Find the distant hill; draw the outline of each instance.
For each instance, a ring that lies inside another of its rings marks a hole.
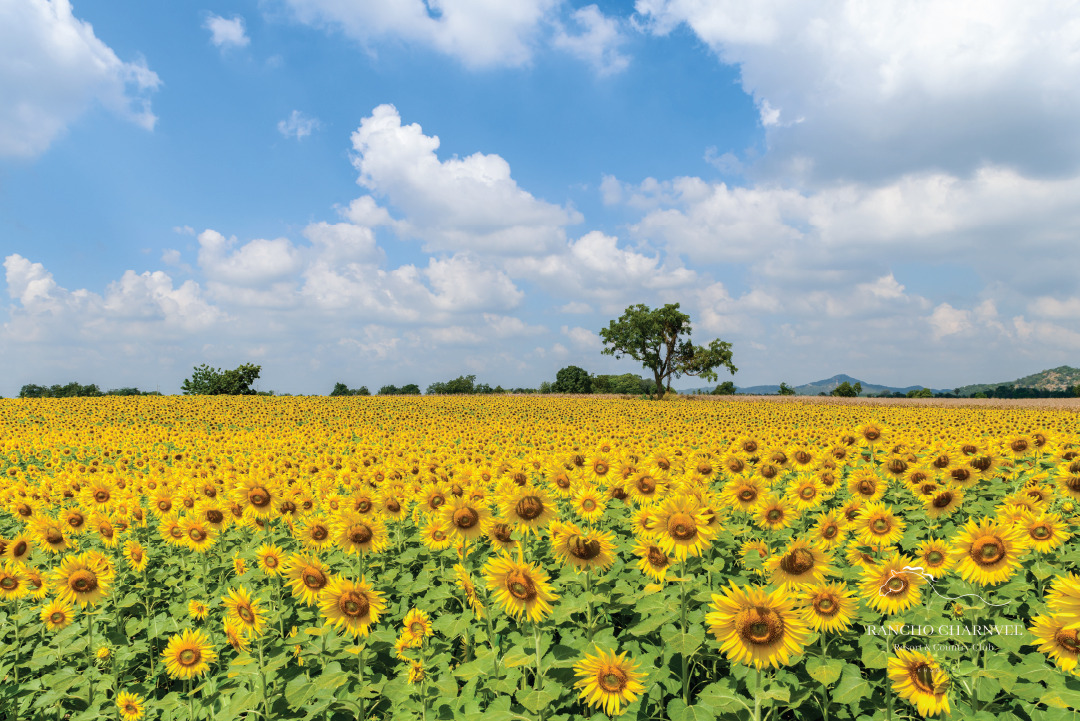
[[[880,394],[884,391],[904,393],[913,390],[919,390],[925,386],[915,385],[904,387],[896,387],[873,384],[842,373],[829,378],[800,385],[793,387],[797,395],[811,395],[815,396],[821,393],[828,394],[844,382],[853,385],[857,382],[861,383],[863,396]],[[752,395],[776,395],[779,391],[779,384],[775,385],[761,385],[746,387],[737,387],[737,393]],[[951,393],[953,389],[930,389],[935,392],[946,393]],[[686,393],[693,393],[695,389],[686,389],[679,392]],[[711,391],[711,387],[700,390]]]
[[[959,388],[959,395],[971,395],[978,392],[987,392],[1003,385],[1012,388],[1032,388],[1050,391],[1062,391],[1067,390],[1080,382],[1080,369],[1067,366],[1061,366],[1056,368],[1042,371],[1016,380],[997,383],[965,385]]]

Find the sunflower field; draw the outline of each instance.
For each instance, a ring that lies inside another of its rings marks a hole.
[[[1080,521],[1080,431],[1072,411],[788,402],[653,402],[607,399],[469,397],[403,398],[134,397],[0,402],[0,719],[477,719],[483,720],[650,719],[1072,719],[1080,705],[1080,550],[1073,539]]]

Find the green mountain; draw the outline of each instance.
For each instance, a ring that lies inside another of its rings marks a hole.
[[[1033,388],[1051,391],[1062,391],[1070,388],[1080,382],[1080,369],[1067,366],[1061,366],[1056,368],[1042,371],[1016,380],[997,383],[967,385],[959,388],[959,395],[969,395],[979,392],[986,392],[1002,385],[1013,388]]]

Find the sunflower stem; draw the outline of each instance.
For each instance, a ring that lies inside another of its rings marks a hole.
[[[885,681],[886,703],[886,715],[887,721],[892,721],[893,702],[892,697],[892,686],[889,677],[886,665]],[[887,653],[886,662],[890,661],[892,654],[892,650],[891,635],[886,635]]]
[[[13,664],[14,683],[19,684],[19,667],[18,656],[21,649],[20,641],[19,604],[19,599],[15,598],[14,603],[13,619],[15,630],[15,645],[14,652],[15,658]]]
[[[761,721],[761,712],[760,707],[762,683],[762,671],[760,667],[758,667],[756,673],[756,683],[754,713],[754,721]]]
[[[192,680],[188,679],[185,683],[186,689],[185,688],[188,699],[189,721],[194,721],[194,709],[192,689]]]
[[[87,613],[88,638],[87,647],[87,669],[88,691],[88,709],[93,706],[93,646],[92,642],[93,634],[93,613]]]
[[[593,638],[594,632],[593,624],[594,620],[593,615],[592,588],[591,571],[591,567],[586,567],[586,576],[585,589],[587,601],[587,632],[588,640],[591,644]]]
[[[684,557],[681,562],[680,579],[680,591],[681,601],[680,608],[681,628],[684,639],[687,633],[687,620],[686,616],[687,608],[685,583],[686,581],[686,562]],[[680,653],[681,661],[681,672],[683,696],[684,703],[688,706],[690,705],[689,692],[689,660],[686,655],[684,650]]]
[[[366,644],[361,645],[359,635],[356,635],[356,641],[358,664],[358,677],[359,713],[357,717],[357,721],[362,721],[365,717],[365,701],[363,697]]]
[[[269,719],[269,710],[267,698],[267,688],[266,677],[264,667],[264,636],[260,636],[258,644],[259,660],[259,671],[261,687],[263,714],[264,719]]]
[[[828,685],[822,682],[822,705],[823,721],[828,721],[829,716],[828,713],[829,700]],[[828,658],[828,644],[823,630],[819,635],[821,646],[821,654],[823,660]]]
[[[539,691],[542,687],[541,645],[539,623],[534,621],[534,628],[535,648],[537,669],[537,673],[534,685],[535,690]]]

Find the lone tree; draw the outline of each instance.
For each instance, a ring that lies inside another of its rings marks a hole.
[[[679,304],[675,303],[653,310],[642,304],[630,306],[619,319],[610,321],[609,327],[599,330],[605,347],[601,353],[621,358],[628,355],[653,372],[658,395],[671,390],[670,379],[684,376],[696,376],[713,383],[719,378],[714,369],[724,366],[734,375],[738,370],[732,363],[731,344],[715,339],[706,346],[695,346],[690,342],[691,328],[689,316],[679,311]]]
[[[571,365],[560,369],[557,373],[555,382],[552,386],[552,391],[556,393],[589,394],[592,390],[592,381],[588,372],[579,367]]]
[[[791,395],[796,395],[795,389],[787,385],[786,382],[781,382],[780,387],[779,385],[778,395],[782,395],[786,396]]]
[[[256,391],[250,387],[259,376],[261,369],[261,365],[245,364],[233,370],[223,371],[204,365],[195,367],[191,378],[183,380],[181,388],[184,395],[255,395]]]

